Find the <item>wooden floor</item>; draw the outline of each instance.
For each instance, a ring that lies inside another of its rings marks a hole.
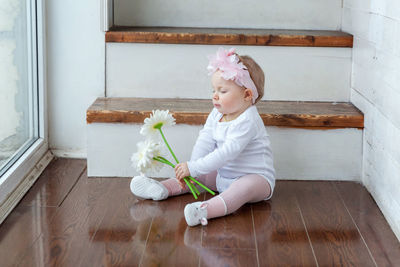
[[[400,266],[400,245],[372,198],[361,185],[348,182],[314,182],[278,181],[272,200],[244,206],[232,215],[217,219],[210,220],[208,226],[187,227],[183,215],[183,207],[194,200],[190,194],[158,202],[136,199],[129,190],[129,179],[119,178],[86,178],[86,160],[56,159],[47,168],[33,187],[0,227],[0,266],[214,266]],[[202,198],[211,197],[204,194]]]

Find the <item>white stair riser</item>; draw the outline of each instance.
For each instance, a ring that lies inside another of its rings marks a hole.
[[[206,99],[211,97],[211,84],[206,68],[208,61],[206,56],[215,53],[219,46],[204,45],[140,44],[134,43],[107,43],[106,70],[106,85],[108,97],[139,97],[162,98],[191,98]],[[266,78],[264,100],[313,101],[349,101],[351,64],[351,48],[291,47],[236,46],[239,54],[252,56],[264,70]]]
[[[359,180],[361,171],[362,145],[362,130],[354,129],[316,130],[310,130],[291,128],[267,127],[271,140],[277,179],[318,180]],[[141,124],[126,124],[94,123],[87,126],[88,146],[87,145],[88,171],[88,176],[107,176],[130,177],[137,174],[130,161],[131,156],[137,149],[135,144],[145,138],[139,134]],[[166,137],[180,161],[187,161],[190,157],[191,152],[201,126],[177,125],[173,127],[164,129]],[[150,176],[159,177],[172,177],[174,173],[171,167],[167,166],[158,173],[151,173]],[[168,153],[168,158],[172,159]]]
[[[197,0],[193,1],[181,0],[138,0],[134,1],[128,0],[122,0],[114,2],[114,22],[116,25],[139,26],[165,26],[188,27],[262,28],[297,29],[318,29],[337,30],[341,28],[342,0],[331,0],[327,1],[313,0],[254,0],[250,1],[234,0]]]

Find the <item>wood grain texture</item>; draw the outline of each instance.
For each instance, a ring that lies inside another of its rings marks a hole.
[[[56,207],[21,206],[17,206],[1,225],[0,230],[0,266],[12,266],[17,263],[25,254],[32,245],[42,233],[44,231],[48,228],[53,217],[56,212]]]
[[[68,193],[64,201],[58,207],[18,206],[0,226],[0,250],[1,266],[182,266],[313,266],[364,266],[390,266],[399,266],[399,244],[370,195],[362,186],[349,182],[277,181],[272,200],[246,205],[231,215],[209,220],[208,226],[187,227],[182,211],[186,204],[195,201],[190,194],[175,197],[159,202],[137,199],[129,190],[130,178],[87,178],[85,171]],[[71,166],[66,163],[57,173],[65,173]],[[210,194],[202,194],[201,200],[210,198]],[[51,182],[44,173],[43,176],[47,182]]]
[[[196,28],[174,27],[125,27],[119,26],[111,29],[106,34],[106,42],[143,43],[189,44],[218,45],[244,45],[267,46],[293,46],[316,47],[353,47],[353,36],[347,33],[336,31],[298,30],[283,30],[261,29],[235,29],[213,28]]]
[[[86,160],[78,159],[59,159],[55,158],[44,171],[41,176],[41,179],[36,182],[24,197],[19,204],[25,206],[32,206],[32,205],[44,207],[56,207],[60,205],[76,182],[79,177],[86,167]]]
[[[210,100],[188,99],[163,99],[141,98],[99,98],[87,109],[87,123],[143,123],[144,119],[150,115],[152,110],[158,109],[163,110],[169,110],[176,120],[176,124],[181,124],[200,125],[204,124],[210,111],[213,107]],[[310,102],[274,101],[260,101],[256,106],[265,125],[270,126],[314,128],[322,129],[327,128],[363,128],[364,124],[364,116],[357,108],[350,103]]]
[[[191,241],[196,240],[201,241],[201,231],[191,231],[190,227],[186,223],[183,211],[186,204],[193,202],[193,197],[190,193],[185,195],[168,199],[165,201],[155,203],[153,210],[146,213],[156,215],[152,223],[142,261],[140,266],[198,266],[199,258],[195,244]],[[198,197],[204,200],[204,194]]]
[[[305,224],[309,234],[318,264],[322,266],[375,266],[373,259],[370,255],[361,235],[358,233],[357,226],[352,220],[335,189],[331,182],[297,182],[295,187],[296,196],[298,200],[300,209],[304,218]]]
[[[44,230],[42,236],[36,240],[36,241],[21,260],[20,266],[78,266],[83,257],[85,256],[93,238],[88,232],[88,229],[97,228],[100,223],[106,215],[109,216],[115,208],[115,204],[111,206],[107,204],[116,192],[116,182],[111,179],[88,179],[85,173],[80,178],[69,195],[57,211],[47,229]]]
[[[400,243],[395,236],[380,210],[378,209],[376,204],[372,197],[362,185],[360,184],[349,182],[334,182],[335,185],[340,195],[348,209],[351,215],[358,227],[366,243],[378,266],[400,266]]]
[[[153,211],[157,209],[153,201],[140,201],[131,193],[129,185],[131,179],[121,178],[108,178],[112,193],[107,199],[108,204],[102,204],[107,208],[104,212],[105,216],[99,224],[93,223],[86,230],[88,235],[92,237],[90,244],[85,248],[85,252],[80,262],[80,266],[138,266],[147,242],[148,234],[152,221],[158,214]]]
[[[233,266],[231,267],[240,266],[258,266],[257,261],[256,254],[255,250],[231,249],[217,249],[205,248],[199,251],[200,257],[200,266],[206,267],[213,266]]]
[[[305,228],[295,195],[294,187],[296,183],[291,181],[278,181],[275,188],[273,198],[269,201],[263,201],[252,205],[255,231],[255,235],[257,240],[258,254],[260,266],[318,266],[313,253],[311,244],[307,234],[307,229]]]
[[[253,228],[253,222],[251,209],[251,205],[244,205],[233,213],[228,216],[219,217],[219,218],[210,219],[207,227],[203,227],[202,248],[213,249],[237,249],[255,250],[255,238]],[[207,193],[206,196],[206,200],[207,200],[213,197]],[[212,250],[217,252],[220,250]]]

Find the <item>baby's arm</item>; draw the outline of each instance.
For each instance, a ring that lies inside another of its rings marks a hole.
[[[214,122],[214,118],[216,115],[216,110],[214,109],[209,115],[205,124],[203,128],[200,132],[192,151],[191,160],[195,160],[200,158],[206,155],[215,149],[215,141],[213,137],[212,132]],[[186,162],[180,163],[175,166],[175,174],[181,186],[184,187],[185,183],[182,179],[190,175],[190,173]]]
[[[210,153],[196,160],[192,160],[188,162],[188,168],[191,176],[196,177],[200,175],[209,173],[218,169],[222,167],[228,161],[236,158],[248,144],[255,136],[257,132],[256,127],[251,121],[245,121],[232,127],[227,134],[227,138],[223,145],[214,150]]]
[[[191,161],[196,160],[202,157],[203,157],[211,152],[215,149],[216,143],[213,137],[212,133],[214,122],[214,121],[216,114],[216,110],[214,109],[209,115],[205,124],[203,128],[199,133],[199,135],[193,148],[191,157]]]

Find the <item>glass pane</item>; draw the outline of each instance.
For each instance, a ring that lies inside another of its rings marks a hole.
[[[37,88],[36,57],[36,39],[35,18],[33,9],[35,1],[27,0],[0,0],[0,11],[0,122],[0,176],[17,160],[38,137],[37,116]]]

